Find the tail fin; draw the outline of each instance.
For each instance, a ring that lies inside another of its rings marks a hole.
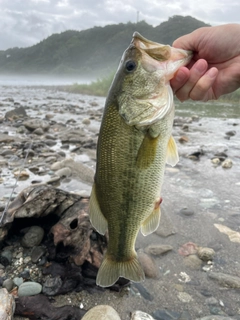
[[[140,282],[144,280],[145,279],[145,275],[137,256],[133,257],[132,259],[127,261],[119,262],[112,260],[106,253],[106,255],[98,272],[97,278],[96,282],[98,286],[105,287],[112,286],[118,279],[119,277],[123,277],[132,281],[136,282]]]

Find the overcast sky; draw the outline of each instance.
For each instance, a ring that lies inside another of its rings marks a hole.
[[[217,25],[227,23],[240,23],[240,0],[199,0],[195,1],[191,0],[0,0],[0,50],[4,50],[11,47],[25,47],[33,45],[46,38],[54,33],[59,33],[66,30],[81,30],[90,28],[94,26],[104,26],[108,24],[125,23],[129,21],[133,22],[137,22],[137,12],[139,12],[139,20],[144,20],[151,25],[155,26],[166,20],[173,15],[189,15],[212,25]]]

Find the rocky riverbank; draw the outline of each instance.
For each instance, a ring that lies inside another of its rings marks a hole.
[[[180,162],[175,168],[166,167],[165,177],[162,195],[163,199],[161,225],[155,233],[147,237],[138,236],[137,249],[147,277],[146,281],[140,284],[122,285],[116,291],[96,288],[93,281],[76,292],[72,290],[63,294],[52,295],[42,289],[48,276],[42,273],[49,263],[49,253],[46,249],[46,230],[35,221],[33,226],[19,224],[19,231],[15,226],[1,243],[0,262],[0,285],[14,296],[20,296],[27,290],[43,296],[43,303],[47,303],[44,297],[51,296],[51,307],[74,306],[80,310],[86,310],[101,304],[112,306],[118,313],[122,320],[129,320],[133,312],[137,310],[148,313],[156,320],[179,319],[240,319],[240,193],[240,119],[195,117],[175,117],[174,135],[179,148]],[[17,197],[21,191],[30,186],[35,187],[47,186],[76,194],[87,199],[91,190],[96,160],[96,147],[100,123],[104,105],[104,98],[69,94],[64,92],[28,87],[0,87],[0,212],[3,212],[9,200]],[[56,287],[65,278],[59,274],[51,275],[48,279],[55,279]],[[29,232],[34,240],[30,247],[25,239]],[[133,314],[134,320],[139,320],[140,314]],[[91,276],[93,280],[96,273],[96,269]]]

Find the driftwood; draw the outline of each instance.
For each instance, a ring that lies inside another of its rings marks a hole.
[[[89,221],[88,208],[89,198],[84,198],[78,195],[49,186],[38,186],[24,189],[14,200],[10,205],[3,220],[2,226],[0,229],[0,241],[5,239],[11,226],[15,219],[42,218],[51,215],[55,217],[53,226],[45,225],[43,226],[49,237],[53,236],[53,241],[56,251],[60,246],[67,248],[71,258],[77,266],[83,265],[86,260],[99,269],[107,243],[107,239],[96,232]],[[33,220],[36,224],[36,219]],[[42,222],[39,220],[39,225]]]
[[[37,319],[47,320],[51,319],[52,320],[80,320],[87,311],[82,310],[78,307],[72,306],[68,306],[56,307],[52,305],[47,297],[41,294],[36,296],[26,297],[21,297],[16,299],[16,304],[15,315],[18,315],[27,317],[31,320],[39,320]]]
[[[90,292],[97,290],[104,290],[103,288],[96,286],[96,276],[107,246],[108,237],[98,234],[91,224],[88,213],[89,198],[85,198],[53,187],[44,185],[26,188],[16,197],[7,210],[0,227],[0,244],[4,245],[12,234],[21,243],[22,236],[21,231],[27,227],[36,226],[41,227],[44,231],[44,236],[39,248],[43,248],[41,259],[36,258],[37,265],[41,270],[43,276],[41,280],[42,290],[42,294],[36,296],[18,297],[16,300],[16,309],[15,314],[28,317],[30,319],[56,319],[60,320],[75,319],[79,319],[83,316],[84,312],[77,307],[66,306],[59,308],[54,307],[49,301],[46,296],[55,296],[61,294],[65,294],[74,291],[86,290]],[[111,287],[111,290],[120,291],[122,287],[130,282],[122,277],[115,285]],[[29,249],[29,255],[32,248]]]

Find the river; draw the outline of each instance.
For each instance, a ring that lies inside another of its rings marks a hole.
[[[162,191],[162,220],[163,230],[146,237],[139,235],[137,241],[137,249],[144,249],[150,245],[171,245],[171,250],[165,254],[153,257],[159,273],[156,279],[147,279],[139,286],[132,285],[119,293],[106,290],[100,293],[89,294],[88,292],[72,293],[67,296],[73,304],[78,305],[80,300],[86,310],[98,304],[109,304],[119,312],[122,320],[130,319],[130,313],[136,310],[141,310],[150,314],[154,314],[156,319],[199,319],[212,314],[240,319],[240,306],[239,289],[224,285],[209,278],[210,273],[224,273],[240,279],[240,241],[233,242],[226,233],[219,231],[227,227],[239,238],[240,226],[240,106],[236,104],[215,102],[201,103],[180,103],[176,102],[176,119],[173,133],[179,149],[180,161],[174,168],[167,166]],[[91,150],[76,147],[76,143],[68,142],[68,149],[64,149],[60,134],[64,130],[76,130],[80,128],[85,136],[84,141],[96,141],[105,99],[100,97],[95,97],[59,92],[53,89],[39,88],[11,85],[13,86],[0,86],[0,135],[7,135],[14,140],[8,143],[1,139],[0,150],[1,169],[0,202],[3,209],[16,182],[12,173],[11,162],[17,154],[14,149],[18,140],[30,141],[41,140],[43,144],[46,136],[38,136],[21,129],[21,119],[18,125],[13,121],[4,121],[5,113],[19,106],[24,107],[29,118],[50,121],[50,133],[58,137],[51,151],[56,153],[64,150],[66,157],[74,157],[75,161],[82,162],[94,170],[95,166],[95,156]],[[195,262],[179,253],[179,249],[186,243],[194,243],[199,247],[214,248],[215,254],[212,261],[207,262],[196,260]],[[44,174],[39,175],[30,171],[28,179],[16,183],[15,195],[36,180],[46,181],[51,174],[50,165],[41,156],[34,154],[46,169]],[[61,181],[59,187],[69,191],[83,190],[89,196],[91,184],[86,183],[78,177],[70,177]],[[229,168],[222,168],[224,158],[230,159],[233,165]],[[63,305],[66,300],[66,296],[58,296],[56,300],[57,305]],[[212,163],[213,158],[220,158],[219,163]],[[25,162],[24,167],[28,170],[30,164]],[[18,166],[22,164],[23,159],[19,158]],[[173,316],[167,317],[166,311]],[[8,156],[6,150],[10,150]]]

